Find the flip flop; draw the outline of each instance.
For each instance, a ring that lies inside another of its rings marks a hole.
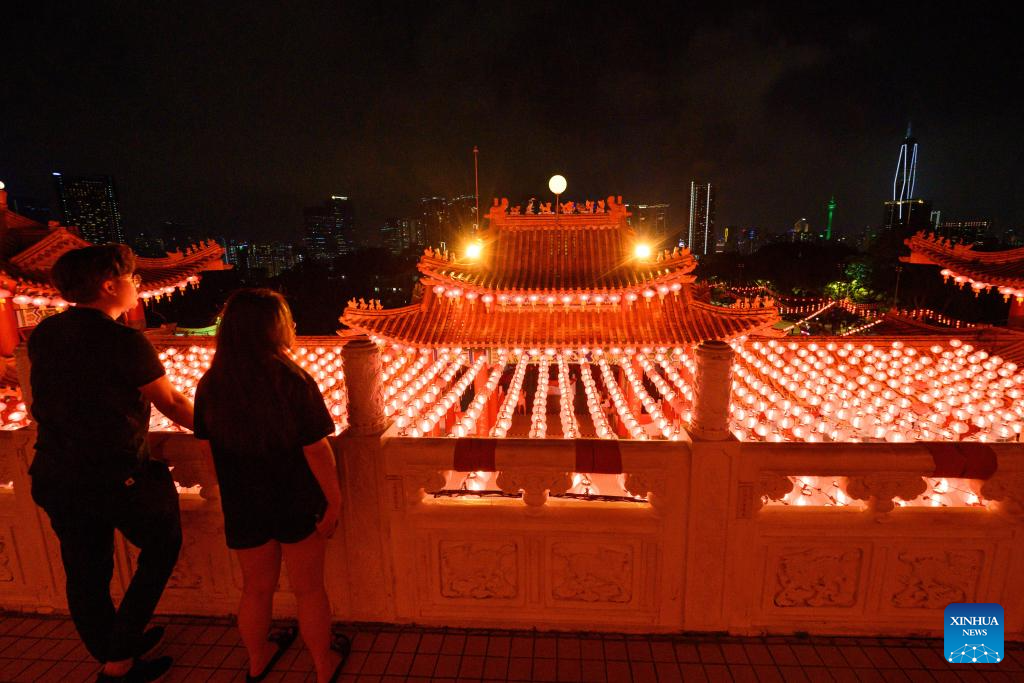
[[[336,683],[349,656],[351,649],[351,642],[349,638],[341,633],[334,633],[332,639],[331,650],[337,652],[341,655],[341,659],[335,669],[328,683]]]
[[[276,664],[295,641],[298,634],[298,628],[295,626],[288,626],[275,633],[268,636],[268,640],[276,644],[278,649],[268,662],[262,671],[258,675],[253,676],[248,673],[246,675],[246,683],[257,683],[265,678],[273,669]]]

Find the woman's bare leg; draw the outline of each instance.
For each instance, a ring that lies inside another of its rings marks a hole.
[[[238,625],[242,641],[248,651],[250,675],[259,674],[276,652],[276,646],[268,640],[269,631],[271,623],[273,595],[279,579],[281,560],[281,545],[276,541],[271,541],[256,548],[236,551],[243,574],[243,589],[238,611]]]
[[[296,598],[300,633],[311,654],[320,683],[328,681],[341,657],[330,649],[331,639],[331,618],[330,607],[324,584],[324,567],[326,538],[317,531],[295,544],[282,544],[282,551],[291,586]]]

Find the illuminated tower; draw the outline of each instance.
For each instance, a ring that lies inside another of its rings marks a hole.
[[[918,154],[917,140],[912,136],[910,127],[908,123],[907,134],[900,150],[893,188],[893,199],[885,202],[885,216],[884,230],[905,235],[928,229],[931,209],[931,202],[915,196],[916,171]]]
[[[907,134],[900,149],[893,187],[893,201],[897,203],[896,207],[900,218],[902,221],[904,208],[902,202],[910,200],[914,197],[914,187],[916,180],[916,170],[918,151],[917,140],[911,135],[911,127],[908,122]]]
[[[827,215],[826,220],[825,241],[831,241],[832,237],[832,232],[834,213],[836,206],[837,206],[836,201],[833,195],[827,204]]]
[[[710,248],[713,252],[715,241],[714,216],[715,207],[713,186],[709,183],[698,183],[694,180],[691,184],[690,211],[687,246],[693,255],[699,257],[708,254]]]

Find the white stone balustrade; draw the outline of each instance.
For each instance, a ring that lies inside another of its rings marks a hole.
[[[560,496],[577,482],[577,441],[526,439],[479,439],[494,444],[494,472],[484,473],[487,488],[521,495],[510,497],[424,495],[444,488],[455,465],[456,438],[400,438],[393,427],[382,436],[343,436],[330,439],[338,455],[344,502],[341,527],[328,546],[328,590],[336,619],[459,625],[656,631],[709,630],[745,633],[810,631],[820,633],[939,634],[943,606],[952,600],[1024,605],[1024,587],[1014,578],[1024,573],[1024,547],[1019,538],[1024,512],[1024,454],[1017,444],[992,444],[998,467],[989,479],[968,481],[981,504],[954,508],[899,503],[916,497],[932,479],[936,462],[922,444],[768,444],[727,441],[620,441],[622,493],[645,501],[582,500]],[[153,456],[169,460],[182,487],[202,487],[181,497],[185,542],[179,564],[159,608],[165,612],[219,615],[234,613],[240,588],[238,565],[224,545],[215,474],[204,444],[183,433],[153,433]],[[44,514],[31,502],[28,471],[35,434],[29,429],[0,433],[0,479],[13,485],[0,487],[0,608],[48,611],[66,609],[58,549]],[[840,484],[849,506],[762,504],[791,494],[795,480],[812,477]],[[118,540],[114,591],[123,591],[134,558],[132,547]],[[295,605],[283,584],[277,614],[293,614]],[[1008,638],[1024,638],[1019,626],[1008,625]]]

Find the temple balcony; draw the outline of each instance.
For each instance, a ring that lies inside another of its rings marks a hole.
[[[516,363],[491,364],[490,356],[464,357],[424,414],[477,365],[477,371],[433,424],[417,426],[420,414],[400,425],[390,401],[435,367],[441,379],[452,365],[439,354],[412,352],[397,370],[387,350],[367,340],[300,339],[307,367],[313,369],[338,420],[339,434],[333,438],[344,496],[343,524],[328,546],[328,591],[337,620],[439,625],[608,631],[939,635],[944,605],[953,602],[999,602],[1010,614],[1024,608],[1024,587],[1014,578],[1024,573],[1024,450],[1016,440],[980,440],[988,425],[949,432],[962,439],[904,442],[868,435],[860,442],[796,440],[792,426],[771,423],[781,442],[736,439],[736,389],[747,381],[731,374],[765,361],[813,365],[801,349],[768,347],[778,360],[750,347],[753,361],[726,343],[686,350],[690,363],[670,364],[691,392],[684,405],[670,406],[669,434],[656,427],[629,372],[652,401],[667,404],[639,357],[627,369],[620,363],[591,364],[595,390],[612,405],[594,415],[584,395],[568,415],[570,393],[558,384],[559,355],[549,357],[551,384],[536,382],[529,401],[504,425],[496,389],[515,379]],[[153,455],[171,462],[181,497],[185,541],[179,564],[159,608],[166,613],[221,615],[234,613],[241,585],[238,565],[224,545],[216,477],[205,444],[182,432],[153,431]],[[66,611],[58,550],[46,519],[30,499],[28,471],[35,434],[30,425],[1,432],[0,436],[0,605],[24,611]],[[204,364],[205,344],[175,339],[158,346],[185,391]],[[122,591],[134,561],[134,549],[118,539],[114,587]],[[951,364],[975,354],[962,346],[939,349]],[[278,614],[294,614],[294,602],[283,579]],[[425,381],[405,398],[411,404],[434,384]],[[489,395],[486,383],[500,366],[503,376]],[[1012,621],[1007,637],[1021,640],[1024,632]],[[669,372],[660,381],[683,396]],[[526,363],[533,373],[543,361],[540,353]],[[621,390],[621,409],[615,405],[612,383]],[[602,415],[612,430],[601,439]],[[331,394],[341,382],[348,397]],[[532,408],[544,393],[544,412]],[[651,367],[663,372],[653,349]],[[1020,404],[1007,394],[1011,413]]]

